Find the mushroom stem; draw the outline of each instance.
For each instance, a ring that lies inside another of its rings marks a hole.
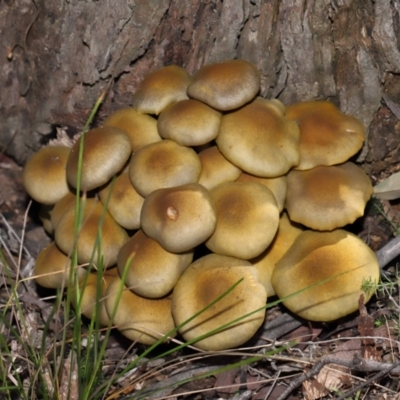
[[[398,236],[392,240],[376,252],[376,255],[378,259],[379,265],[381,269],[385,267],[386,265],[400,254],[400,236]]]

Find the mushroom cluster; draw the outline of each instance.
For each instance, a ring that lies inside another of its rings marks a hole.
[[[339,228],[352,223],[363,214],[365,206],[373,191],[371,183],[363,170],[348,160],[361,149],[364,139],[364,127],[356,118],[343,114],[329,101],[313,101],[285,106],[278,100],[258,97],[261,75],[255,66],[244,60],[232,60],[202,67],[193,77],[179,66],[168,66],[147,75],[134,95],[132,106],[116,111],[102,125],[83,134],[71,147],[51,146],[42,149],[29,160],[24,170],[24,185],[30,196],[43,205],[43,223],[55,241],[38,255],[35,270],[36,281],[44,287],[59,288],[76,283],[82,290],[81,311],[90,318],[99,309],[102,324],[113,323],[128,338],[146,344],[152,344],[178,326],[183,338],[206,350],[218,350],[239,346],[253,336],[264,320],[267,296],[279,295],[288,309],[304,318],[317,321],[333,320],[357,310],[362,279],[379,280],[379,267],[373,252],[357,237]],[[79,265],[71,274],[71,255],[75,248]],[[105,270],[99,278],[95,271],[99,263]],[[98,308],[93,306],[99,296],[104,298]],[[79,198],[82,210],[78,213]]]

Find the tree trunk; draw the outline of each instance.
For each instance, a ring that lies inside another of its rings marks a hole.
[[[96,100],[104,89],[110,88],[99,116],[100,120],[113,110],[130,104],[133,93],[141,80],[148,72],[173,63],[181,65],[191,74],[204,64],[234,58],[244,58],[254,63],[262,72],[261,96],[279,99],[286,104],[309,99],[328,99],[338,105],[343,112],[357,116],[368,127],[369,137],[359,158],[370,175],[376,175],[400,160],[400,3],[396,0],[203,0],[117,0],[113,1],[65,0],[4,0],[0,5],[0,30],[1,38],[0,79],[3,83],[0,95],[0,146],[21,164],[54,134],[56,128],[65,126],[70,134],[81,130]]]

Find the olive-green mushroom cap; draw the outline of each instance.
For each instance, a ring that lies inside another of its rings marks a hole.
[[[108,315],[118,330],[126,337],[134,341],[147,345],[151,345],[175,328],[171,312],[171,299],[167,297],[160,299],[150,299],[139,296],[132,292],[124,285],[119,277],[115,277],[108,287],[105,298],[105,304]]]
[[[259,283],[256,269],[247,261],[215,254],[211,254],[200,258],[188,267],[177,282],[172,295],[172,312],[176,325],[180,325],[208,306],[221,295],[237,283],[236,287],[223,298],[182,327],[179,331],[185,340],[191,340],[223,326],[231,324],[221,331],[194,343],[195,346],[205,350],[216,351],[236,347],[244,343],[252,337],[264,321],[265,308],[232,324],[232,322],[265,306],[267,297],[264,287]]]
[[[81,191],[88,191],[96,188],[106,183],[116,174],[123,169],[132,152],[130,139],[126,133],[116,128],[110,127],[104,127],[102,128],[95,128],[87,132],[76,142],[72,148],[68,158],[66,170],[68,182],[76,188],[77,184],[80,144],[83,139],[83,153],[81,173]]]
[[[147,145],[134,154],[131,159],[129,166],[129,176],[134,187],[141,196],[145,197],[153,191],[158,189],[171,187],[198,182],[201,171],[201,163],[199,158],[193,149],[182,146],[171,140],[163,140],[163,141]]]
[[[71,148],[61,146],[48,146],[41,149],[30,158],[25,166],[23,173],[23,185],[30,196],[37,202],[48,205],[53,205],[60,199],[69,192],[65,169]]]
[[[193,260],[193,251],[178,254],[169,252],[162,247],[158,242],[145,235],[141,229],[129,241],[124,244],[119,252],[118,257],[117,264],[120,276],[126,276],[125,283],[131,290],[140,296],[151,298],[160,298],[165,296],[170,293],[182,273]]]
[[[224,111],[232,110],[241,106],[252,100],[257,94],[260,88],[261,74],[254,65],[247,61],[243,60],[230,60],[224,62],[203,66],[193,77],[192,83],[189,86],[187,92],[190,97],[201,101],[217,110]]]
[[[272,241],[277,231],[279,222],[279,212],[275,197],[271,191],[265,186],[255,182],[226,182],[217,186],[210,191],[212,199],[215,203],[217,212],[217,222],[215,230],[211,236],[205,243],[208,248],[212,251],[219,254],[245,259],[254,258],[263,252],[269,245]]]
[[[131,142],[132,152],[135,152],[145,145],[162,140],[157,129],[157,120],[146,114],[142,114],[130,107],[117,110],[107,117],[103,122],[103,126],[108,127],[115,127],[125,132],[129,137]]]
[[[158,115],[164,108],[171,104],[188,98],[186,92],[187,88],[191,81],[189,74],[182,68],[176,65],[170,65],[150,73],[144,78],[134,95],[132,106],[141,113],[152,114]]]
[[[164,109],[159,116],[157,125],[159,133],[163,138],[173,140],[178,143],[185,146],[197,146],[205,144],[215,139],[218,135],[221,119],[221,113],[201,102],[193,99],[188,99],[173,104]]]
[[[170,252],[179,253],[189,251],[206,240],[214,231],[216,224],[217,216],[214,202],[210,194],[202,185],[193,183],[165,189],[160,189],[153,192],[146,198],[142,207],[141,218],[141,226],[146,235],[157,241],[165,249]]]
[[[300,234],[291,247],[277,264],[272,275],[272,284],[278,296],[283,299],[283,303],[289,310],[303,318],[315,321],[331,321],[347,315],[359,309],[359,297],[363,294],[366,302],[370,299],[374,291],[366,293],[361,289],[363,282],[368,281],[378,283],[380,272],[378,261],[373,251],[358,237],[343,230],[337,230],[330,232],[320,232],[306,231]],[[286,299],[284,298],[294,293],[296,294]],[[306,288],[303,292],[296,293]]]
[[[373,193],[373,188],[370,180],[362,169],[350,162],[334,166],[318,166],[309,170],[300,171],[292,170],[287,176],[288,188],[286,202],[286,207],[291,220],[317,230],[331,230],[352,223],[364,214],[366,204]]]
[[[342,163],[346,161],[360,150],[363,144],[365,137],[365,127],[357,118],[343,114],[339,110],[334,104],[327,101],[308,101],[289,105],[286,110],[286,117],[297,122],[300,129],[300,142],[299,146],[300,156],[300,163],[294,168],[300,170],[304,170],[313,168],[319,165],[333,165]]]
[[[284,175],[299,162],[299,151],[298,147],[300,136],[299,128],[295,122],[285,118],[281,103],[276,100],[266,100],[258,97],[253,101],[240,109],[223,115],[219,134],[216,140],[218,148],[227,159],[247,173],[266,178],[272,178]]]

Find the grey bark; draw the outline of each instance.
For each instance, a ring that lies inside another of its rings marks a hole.
[[[138,0],[93,1],[85,0],[3,0],[0,4],[0,79],[2,86],[0,93],[0,146],[22,163],[47,140],[57,126],[66,126],[71,134],[82,129],[91,108],[102,91],[110,87],[99,120],[116,108],[130,105],[132,95],[141,79],[150,71],[172,63],[184,66],[191,74],[204,64],[232,58],[244,58],[254,63],[262,72],[261,95],[270,98],[277,97],[286,104],[309,99],[330,99],[343,111],[356,116],[368,127],[369,137],[359,158],[365,162],[365,167],[372,176],[381,173],[389,163],[394,164],[400,160],[400,122],[382,99],[383,92],[395,104],[400,105],[400,4],[398,0],[232,0],[228,1],[214,0]]]

